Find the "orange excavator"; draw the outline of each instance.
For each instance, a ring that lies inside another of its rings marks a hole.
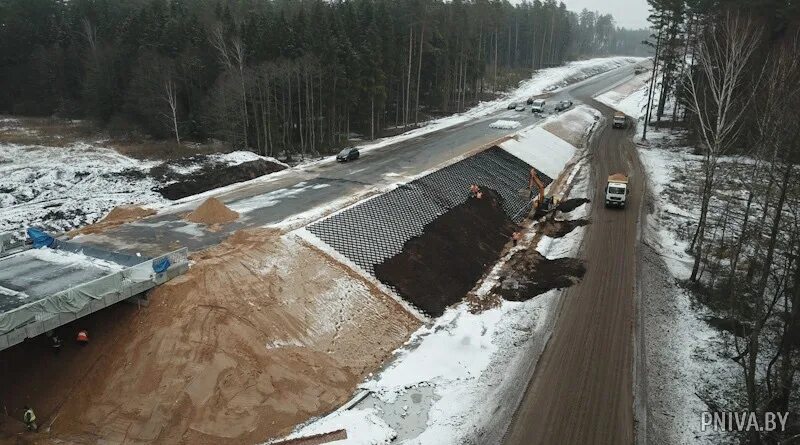
[[[530,197],[532,204],[532,209],[538,216],[551,211],[554,203],[554,198],[545,196],[545,186],[534,167],[530,170],[529,183]],[[538,192],[534,198],[534,185]]]
[[[537,172],[533,167],[530,171],[529,184],[529,188],[531,192],[531,197],[533,201],[533,209],[537,211],[543,202],[544,204],[545,194],[545,187],[543,183],[539,177]],[[533,199],[533,191],[534,185],[538,190],[538,195]]]

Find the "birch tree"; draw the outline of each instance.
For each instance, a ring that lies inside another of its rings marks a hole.
[[[746,68],[759,43],[760,33],[749,20],[728,12],[718,24],[712,24],[715,28],[705,33],[705,38],[698,44],[696,72],[689,73],[684,82],[688,99],[688,107],[695,117],[700,138],[704,149],[702,167],[703,179],[702,183],[700,216],[690,247],[695,256],[690,281],[696,280],[704,246],[709,205],[714,188],[719,158],[727,152],[735,142],[740,133],[742,118],[747,111],[755,90],[754,85],[748,85],[748,90],[743,87],[747,72]]]

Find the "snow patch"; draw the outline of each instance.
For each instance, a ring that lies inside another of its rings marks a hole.
[[[514,138],[500,144],[501,148],[532,166],[543,173],[552,178],[556,178],[569,160],[573,157],[576,151],[575,147],[539,126],[533,126],[521,132]]]
[[[490,128],[501,129],[514,129],[520,126],[520,122],[516,121],[506,120],[497,120],[489,125]]]

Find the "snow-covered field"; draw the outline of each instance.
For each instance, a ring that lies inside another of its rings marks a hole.
[[[118,153],[112,149],[80,143],[62,147],[28,146],[5,144],[0,149],[0,232],[22,230],[32,225],[42,226],[48,230],[60,232],[97,221],[115,206],[126,204],[156,204],[166,201],[152,189],[158,184],[144,174],[154,164],[129,158]],[[139,175],[122,173],[126,171],[142,173]]]
[[[153,167],[160,166],[158,162],[137,160],[123,155],[111,148],[85,143],[76,143],[62,147],[8,144],[0,144],[0,232],[21,231],[30,226],[37,226],[53,232],[62,232],[96,222],[116,206],[132,204],[149,207],[159,207],[170,203],[155,190],[173,180],[159,180],[148,174]],[[231,166],[262,159],[274,162],[278,161],[244,151],[230,152],[163,163],[173,175],[190,175],[210,164]]]

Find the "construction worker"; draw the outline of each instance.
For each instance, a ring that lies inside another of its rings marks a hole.
[[[77,342],[83,346],[87,345],[89,341],[88,331],[84,330],[80,330],[77,335],[76,340]]]
[[[470,197],[475,198],[477,198],[480,192],[480,189],[478,185],[476,184],[471,184],[470,187]]]
[[[518,231],[514,231],[512,235],[513,245],[516,246],[521,239],[522,237],[522,233]]]
[[[23,420],[25,424],[28,431],[37,431],[38,427],[36,423],[36,416],[34,412],[31,408],[26,405],[24,408]]]

